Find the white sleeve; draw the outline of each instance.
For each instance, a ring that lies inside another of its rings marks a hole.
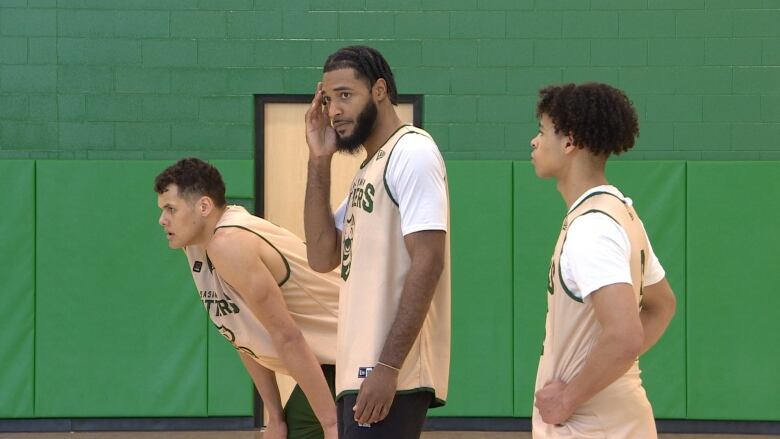
[[[656,255],[648,237],[648,248],[650,256],[646,268],[644,279],[644,285],[646,286],[655,284],[659,282],[664,278],[666,274],[664,269]]]
[[[622,227],[604,213],[590,213],[577,218],[570,225],[562,251],[560,263],[564,282],[573,295],[583,299],[593,292],[605,286],[620,283],[632,284],[630,264],[630,243],[626,234]]]
[[[419,134],[411,133],[403,136],[392,151],[386,171],[386,180],[390,195],[399,207],[402,233],[404,235],[424,230],[448,230],[448,202],[446,172],[443,160],[436,144],[429,137]]]
[[[348,194],[334,213],[334,218],[335,226],[339,231],[343,232],[344,226],[344,219],[346,212],[347,206],[347,202],[349,198]]]

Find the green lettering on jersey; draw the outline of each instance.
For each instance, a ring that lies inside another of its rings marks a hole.
[[[362,203],[362,207],[367,213],[371,213],[373,210],[373,195],[375,194],[375,190],[374,186],[370,183],[368,183],[365,189],[364,194],[365,198],[364,198]]]
[[[554,283],[553,283],[555,268],[555,264],[554,259],[551,263],[550,270],[549,269],[548,279],[547,290],[550,295],[554,294]]]
[[[640,284],[639,293],[640,297],[639,304],[639,309],[642,309],[643,302],[643,298],[644,276],[645,272],[646,258],[644,248],[640,252]]]
[[[348,279],[350,272],[352,260],[352,245],[355,223],[354,215],[351,215],[344,225],[344,230],[342,248],[341,276],[344,281]]]

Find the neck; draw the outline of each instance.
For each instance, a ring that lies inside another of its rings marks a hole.
[[[597,186],[609,184],[606,178],[603,165],[594,165],[590,163],[574,162],[563,177],[558,178],[557,187],[567,205],[567,209],[570,209],[576,200],[589,189]]]
[[[397,115],[394,106],[388,104],[380,106],[378,114],[374,128],[369,136],[363,144],[367,154],[367,159],[369,159],[377,152],[399,127],[403,125],[400,119]]]
[[[208,216],[204,222],[203,229],[197,239],[192,243],[205,249],[207,247],[214,235],[216,226],[219,222],[227,209],[227,206],[220,208],[215,208],[211,215]]]

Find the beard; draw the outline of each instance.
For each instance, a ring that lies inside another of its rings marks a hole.
[[[370,99],[364,108],[357,117],[354,129],[351,135],[341,137],[337,132],[337,151],[355,155],[359,150],[362,145],[370,135],[373,130],[377,117],[378,111],[376,105]]]

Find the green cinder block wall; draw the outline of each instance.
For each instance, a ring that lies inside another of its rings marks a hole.
[[[780,5],[772,0],[407,0],[392,2],[373,0],[158,0],[0,0],[0,158],[113,159],[173,159],[189,153],[212,159],[253,159],[253,93],[312,93],[325,57],[339,46],[361,42],[381,49],[395,70],[400,92],[425,95],[424,124],[437,139],[447,159],[526,159],[528,140],[535,130],[534,103],[539,86],[554,82],[600,80],[626,89],[640,112],[642,132],[637,147],[624,159],[739,160],[780,160],[780,26]]]
[[[642,131],[637,147],[618,159],[703,161],[691,176],[688,196],[701,192],[715,172],[704,161],[780,160],[780,5],[771,0],[317,0],[0,0],[0,160],[22,170],[2,174],[6,181],[44,180],[48,186],[25,188],[31,194],[57,190],[57,183],[36,172],[55,173],[62,164],[7,159],[108,160],[171,160],[192,154],[214,160],[252,160],[254,147],[253,94],[312,93],[326,55],[345,44],[362,43],[380,48],[393,66],[401,93],[425,95],[423,125],[434,135],[449,163],[465,159],[487,161],[474,169],[506,166],[489,161],[527,160],[528,143],[536,128],[533,106],[539,86],[562,81],[604,81],[625,89],[638,108]],[[685,348],[686,364],[675,359],[675,383],[684,381],[688,395],[684,401],[672,394],[654,368],[666,358],[646,362],[650,397],[667,403],[658,414],[662,417],[771,419],[774,413],[743,411],[775,400],[775,394],[760,394],[741,409],[715,407],[717,389],[702,381],[724,377],[732,367],[743,367],[737,356],[713,371],[706,365],[717,360],[717,345],[709,336],[712,328],[727,329],[706,315],[718,305],[705,299],[707,283],[691,288],[690,301],[675,320],[691,317],[685,328],[686,340],[666,339],[672,355]],[[42,394],[60,384],[44,373],[35,387],[34,372],[46,372],[44,364],[35,364],[34,353],[48,354],[46,342],[56,348],[56,332],[47,321],[31,322],[33,311],[57,312],[52,279],[36,278],[35,267],[43,267],[52,255],[30,233],[17,248],[32,248],[37,261],[27,259],[25,275],[16,279],[21,294],[36,288],[42,291],[40,304],[23,294],[14,297],[24,310],[14,327],[23,337],[5,339],[5,350],[14,349],[16,371],[0,380],[15,385],[5,399],[0,398],[0,417],[67,416],[75,413]],[[495,340],[501,355],[514,359],[514,377],[503,363],[492,365],[502,395],[492,406],[477,398],[473,407],[461,402],[470,385],[453,385],[453,402],[440,415],[528,415],[528,374],[533,367],[536,353],[515,345],[542,315],[524,316],[524,302],[515,301],[513,309],[500,309],[500,321],[514,324],[512,339]],[[200,369],[191,373],[199,398],[188,413],[213,416],[249,414],[250,394],[231,397],[249,384],[245,376],[238,377],[234,356],[209,337],[201,368],[210,371],[207,380]],[[709,236],[704,229],[686,237],[686,272],[673,272],[679,282],[696,283],[707,278],[708,260],[696,256],[730,255],[728,246],[706,254]],[[514,256],[511,278],[504,266],[493,267],[504,274],[495,282],[519,288],[523,277],[536,275],[523,252]],[[98,407],[89,415],[144,415],[142,400]],[[512,243],[542,246],[543,236],[523,236],[529,224],[514,223]],[[535,198],[521,198],[523,187],[513,186],[514,222],[524,206],[540,206]],[[693,218],[712,218],[702,201],[686,200]],[[453,377],[463,377],[487,359],[475,358],[453,370]],[[47,222],[30,210],[18,212],[29,229]],[[526,162],[513,163],[515,184],[528,171]],[[473,199],[454,194],[453,206],[467,210]],[[166,400],[156,414],[169,415],[179,409]],[[771,319],[761,319],[765,335],[778,327]],[[730,349],[739,344],[738,336],[726,334]],[[241,189],[238,198],[251,199],[251,187]],[[40,344],[35,346],[30,328],[39,330]],[[683,251],[659,244],[659,253]],[[761,176],[771,183],[774,167]],[[559,208],[552,199],[544,212]],[[475,334],[464,332],[455,335],[465,340]],[[459,172],[467,176],[470,168],[464,163]],[[750,207],[752,198],[736,198]],[[12,199],[32,200],[14,192]],[[43,227],[37,235],[57,232]],[[739,313],[732,324],[748,319]],[[228,386],[220,376],[233,375]],[[760,361],[773,362],[774,352]],[[773,234],[760,220],[755,224]],[[5,222],[7,230],[19,221]]]

